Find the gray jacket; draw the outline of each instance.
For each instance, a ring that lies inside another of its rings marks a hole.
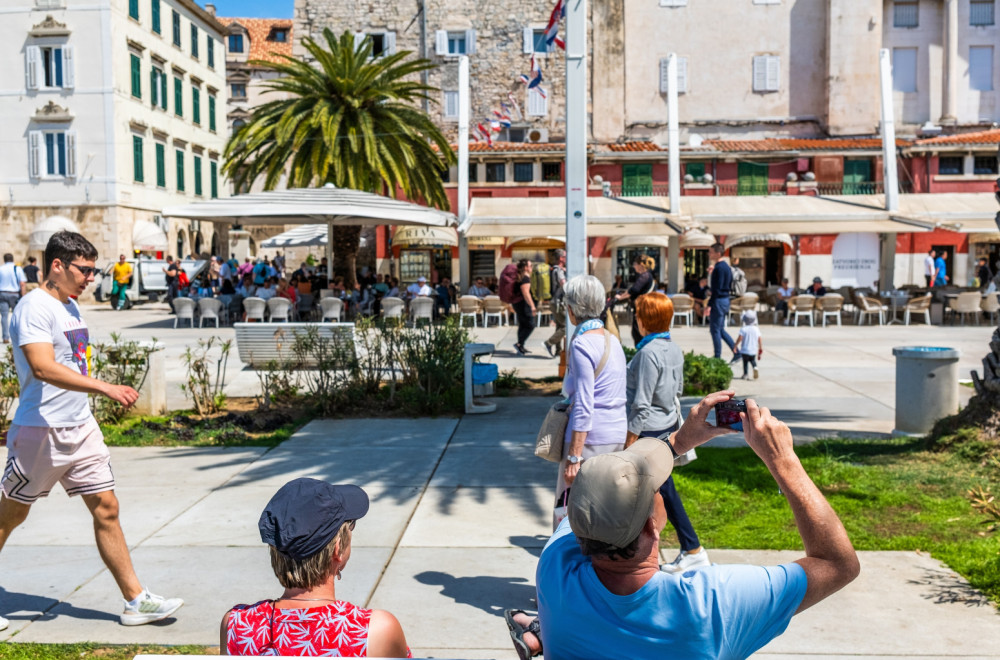
[[[682,349],[670,340],[656,339],[637,352],[628,365],[626,387],[628,431],[637,434],[647,431],[658,431],[668,429],[679,421],[679,411],[674,408],[674,398],[680,396],[683,390],[683,375],[684,357]]]

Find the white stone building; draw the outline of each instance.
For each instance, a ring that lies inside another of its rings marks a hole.
[[[177,221],[166,227],[159,215],[163,207],[228,194],[220,173],[220,159],[226,135],[225,112],[226,101],[224,27],[192,0],[11,0],[5,3],[0,33],[0,121],[4,158],[0,160],[0,238],[21,261],[29,254],[39,254],[53,229],[74,227],[98,246],[100,264],[137,250],[150,255],[184,255],[216,251],[226,235],[209,225]]]

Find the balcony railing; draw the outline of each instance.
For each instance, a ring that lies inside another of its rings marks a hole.
[[[747,196],[792,195],[830,196],[839,195],[866,195],[881,194],[885,191],[881,181],[826,183],[804,181],[800,182],[737,183],[699,184],[695,187],[682,186],[682,195],[697,196]],[[623,186],[619,183],[610,183],[605,186],[609,197],[626,197],[669,196],[669,186],[665,184]],[[910,192],[909,184],[901,183],[902,192]]]

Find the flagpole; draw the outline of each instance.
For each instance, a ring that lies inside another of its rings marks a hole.
[[[588,273],[587,252],[586,204],[587,188],[587,128],[586,121],[587,99],[586,34],[586,0],[566,0],[566,156],[565,167],[567,277]]]

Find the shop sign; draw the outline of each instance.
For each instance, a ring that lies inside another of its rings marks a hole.
[[[879,279],[880,253],[880,241],[877,233],[847,233],[840,235],[835,239],[832,250],[832,275],[830,287],[837,288],[844,286],[859,287],[871,287]]]

